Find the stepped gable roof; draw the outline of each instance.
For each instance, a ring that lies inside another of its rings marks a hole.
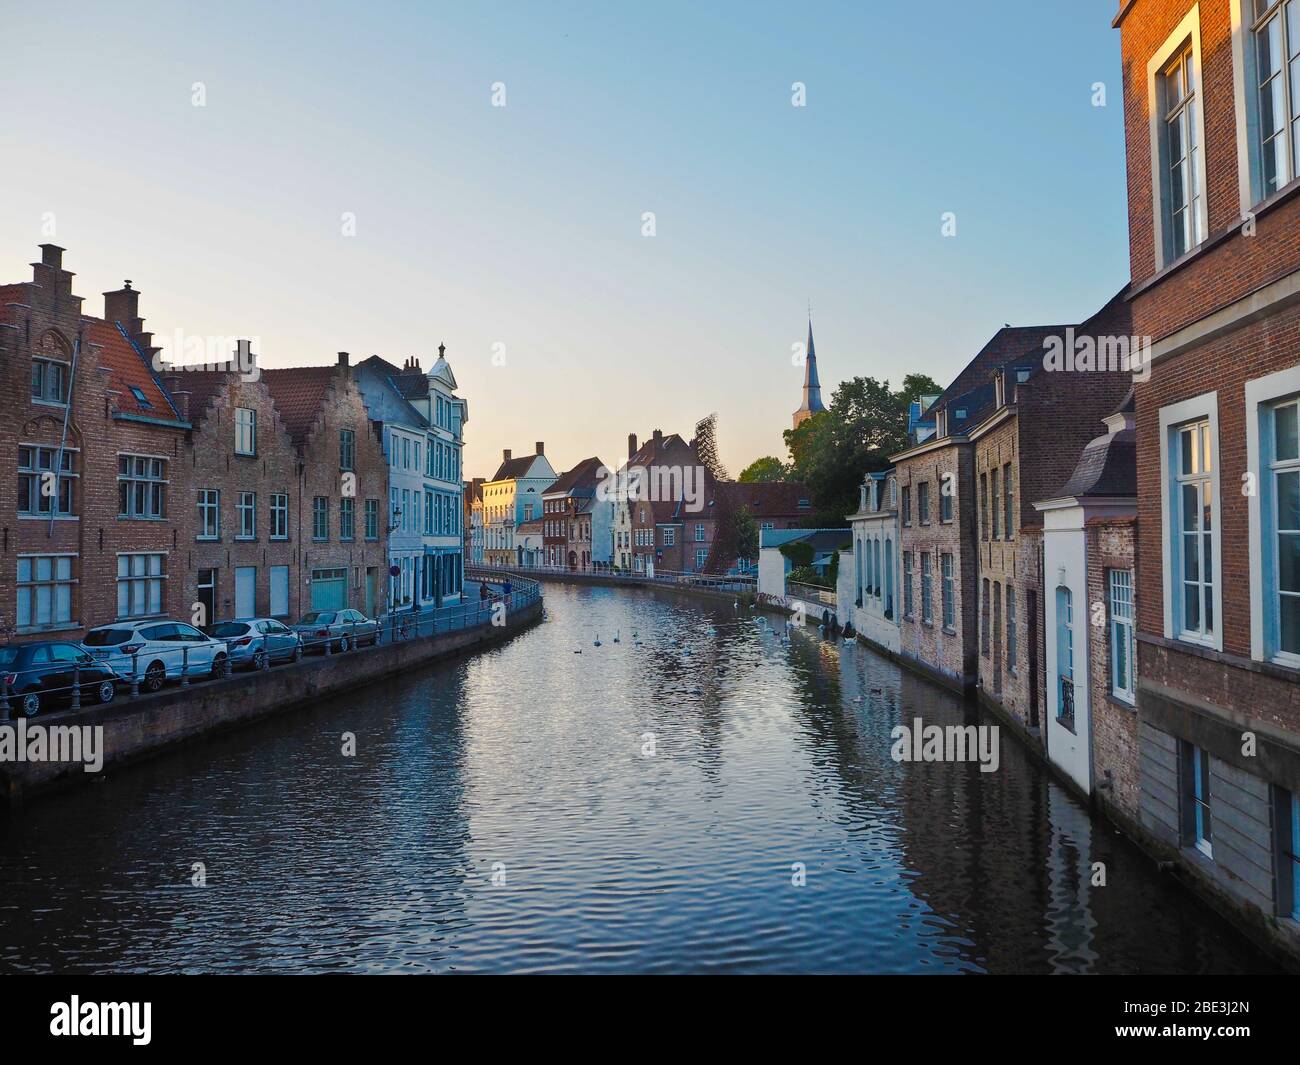
[[[198,371],[186,370],[179,366],[173,366],[163,371],[167,376],[175,376],[180,386],[177,391],[188,392],[190,397],[189,412],[191,422],[197,426],[207,408],[211,406],[217,397],[236,375],[238,371],[235,367],[225,370],[210,370]]]
[[[999,330],[957,376],[930,409],[966,405],[970,415],[965,423],[970,424],[977,409],[982,410],[982,389],[987,386],[990,400],[993,392],[987,381],[993,370],[1041,351],[1048,337],[1062,334],[1067,325],[1020,327],[1006,326]],[[949,419],[949,433],[957,431]]]

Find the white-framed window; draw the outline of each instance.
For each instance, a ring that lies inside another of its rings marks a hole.
[[[124,553],[117,556],[117,614],[118,618],[147,617],[163,613],[163,586],[166,579],[165,564],[165,555],[158,553]]]
[[[69,374],[69,365],[63,362],[37,358],[32,359],[31,385],[31,396],[35,402],[65,405],[67,401]]]
[[[698,548],[695,552],[695,564],[696,570],[701,570],[705,567],[709,552],[707,548]]]
[[[1208,219],[1206,196],[1205,131],[1201,76],[1202,67],[1199,4],[1194,4],[1184,19],[1147,64],[1152,168],[1153,215],[1157,268],[1162,268],[1201,244],[1207,235]]]
[[[241,491],[237,497],[237,512],[238,530],[237,539],[245,540],[256,538],[256,493]]]
[[[921,587],[922,609],[922,621],[928,624],[932,623],[932,555],[926,552],[921,554]]]
[[[15,624],[20,631],[30,631],[67,625],[72,622],[73,588],[76,582],[73,566],[75,555],[40,555],[36,556],[20,556],[17,560],[17,578]]]
[[[1237,68],[1236,91],[1239,170],[1243,211],[1282,190],[1300,174],[1300,0],[1233,0],[1234,38],[1234,61]]]
[[[942,597],[943,625],[947,628],[953,628],[955,619],[954,610],[953,559],[952,554],[944,553],[941,557]]]
[[[160,520],[166,517],[167,461],[160,457],[121,454],[119,458],[119,518]]]
[[[18,451],[18,513],[23,516],[50,517],[52,509],[55,516],[66,517],[73,515],[75,506],[74,487],[78,475],[75,471],[75,450],[65,448],[60,458],[59,448],[33,445],[20,445]],[[60,469],[56,477],[56,466]]]
[[[697,523],[695,526],[695,542],[704,542],[706,539],[706,529],[704,523]]]
[[[1184,755],[1184,793],[1187,841],[1208,857],[1213,858],[1213,824],[1210,759],[1207,750],[1185,742],[1182,744]]]
[[[1165,636],[1222,650],[1222,605],[1221,558],[1217,392],[1160,409],[1161,436],[1162,518],[1165,554],[1163,570]]]
[[[1252,658],[1300,669],[1300,366],[1246,382],[1247,478],[1256,488],[1248,495]]]
[[[197,503],[198,515],[198,539],[207,540],[214,540],[220,538],[220,489],[199,489]]]
[[[1216,622],[1213,593],[1215,578],[1212,544],[1215,522],[1215,495],[1210,476],[1212,469],[1208,420],[1200,420],[1178,427],[1175,434],[1176,448],[1176,527],[1179,568],[1178,573],[1180,613],[1179,622],[1181,635],[1205,640],[1213,636]]]
[[[664,537],[664,547],[671,547],[675,546],[675,539],[676,531],[674,527],[665,527],[663,531]]]
[[[1133,571],[1112,569],[1108,573],[1108,584],[1110,615],[1110,629],[1111,691],[1115,697],[1131,704],[1136,700],[1135,674],[1136,650],[1134,618]]]
[[[274,540],[283,540],[288,538],[288,495],[284,493],[272,493],[271,498],[271,521],[270,538]]]
[[[236,407],[235,412],[234,428],[235,432],[235,453],[239,455],[255,456],[257,452],[256,437],[257,412],[253,409]]]

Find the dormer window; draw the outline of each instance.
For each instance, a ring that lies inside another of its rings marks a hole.
[[[130,390],[138,405],[146,409],[152,409],[152,404],[141,389],[135,386],[130,386]]]
[[[1031,369],[1026,367],[1018,367],[1015,372],[1017,385],[1025,383],[1030,379]]]

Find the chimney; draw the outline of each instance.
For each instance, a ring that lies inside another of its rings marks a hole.
[[[510,461],[512,453],[510,449],[503,449],[503,461]]]
[[[43,244],[39,246],[42,252],[41,265],[57,270],[62,269],[61,262],[62,254],[65,249],[52,244]]]
[[[536,455],[540,456],[544,455],[544,441],[537,441],[535,445],[535,451]]]
[[[637,450],[637,437],[635,433],[628,434],[628,458],[631,459],[635,454]]]
[[[660,429],[655,429],[653,432],[653,438],[654,450],[657,452],[662,447],[663,434]]]
[[[339,367],[349,367],[349,353],[345,351],[339,351],[338,356],[337,363]]]
[[[123,289],[104,293],[104,319],[108,322],[119,322],[132,334],[139,332],[138,323],[142,324],[138,314],[139,292],[131,288],[131,280],[124,281]]]
[[[153,345],[153,334],[143,329],[144,320],[139,316],[138,307],[140,293],[131,287],[132,283],[129,279],[124,281],[122,289],[104,293],[104,318],[107,322],[120,324],[137,347],[146,358],[152,359],[162,351]]]

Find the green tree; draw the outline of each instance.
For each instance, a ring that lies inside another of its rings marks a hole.
[[[742,483],[765,483],[787,481],[789,472],[784,463],[774,456],[765,456],[754,461],[739,474],[738,480]]]
[[[920,396],[942,393],[942,388],[927,375],[907,374],[899,391],[892,391],[888,382],[860,376],[844,382],[836,389],[828,409],[809,418],[797,428],[785,431],[784,438],[791,455],[791,478],[808,486],[815,509],[807,524],[819,527],[839,527],[857,509],[860,485],[866,473],[888,468],[890,455],[906,448],[909,403]]]

